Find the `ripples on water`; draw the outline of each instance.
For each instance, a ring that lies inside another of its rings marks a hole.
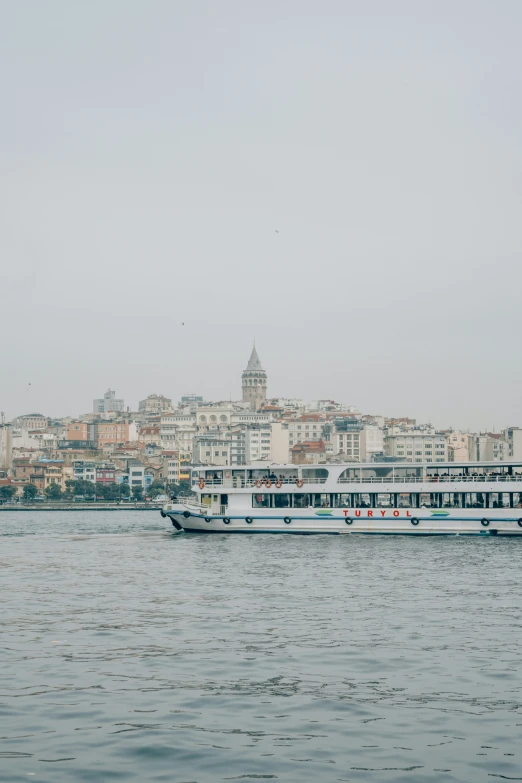
[[[522,780],[522,705],[520,584],[522,541],[497,538],[316,537],[282,536],[171,536],[159,515],[138,512],[0,513],[1,652],[0,681],[0,781],[166,781],[173,783],[268,780],[293,781],[463,782]]]

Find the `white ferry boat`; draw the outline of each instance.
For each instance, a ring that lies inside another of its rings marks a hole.
[[[522,462],[473,463],[384,463],[309,465],[271,465],[263,469],[257,466],[196,468],[192,470],[193,498],[174,500],[163,507],[162,515],[171,519],[174,530],[195,533],[387,534],[436,535],[447,534],[522,535]]]

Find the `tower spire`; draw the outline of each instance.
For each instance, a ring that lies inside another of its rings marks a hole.
[[[250,403],[251,408],[255,409],[259,408],[266,399],[266,393],[267,375],[263,368],[257,352],[254,338],[253,348],[246,368],[242,375],[242,383],[243,401]]]

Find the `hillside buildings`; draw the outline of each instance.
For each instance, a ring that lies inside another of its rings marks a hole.
[[[183,395],[178,405],[162,394],[152,394],[139,402],[138,410],[132,414],[110,388],[100,400],[94,400],[93,413],[55,420],[37,412],[19,416],[9,424],[0,424],[0,477],[13,483],[21,493],[25,484],[32,483],[41,492],[54,483],[65,492],[70,481],[81,481],[100,486],[128,484],[129,491],[140,487],[146,492],[154,481],[166,487],[189,479],[191,465],[232,467],[255,463],[262,467],[286,463],[370,462],[387,461],[427,463],[522,460],[522,428],[512,426],[499,433],[471,433],[455,430],[440,430],[407,417],[391,418],[362,413],[352,406],[327,399],[306,403],[301,398],[267,397],[267,376],[254,346],[241,377],[241,400],[211,402],[194,393]]]

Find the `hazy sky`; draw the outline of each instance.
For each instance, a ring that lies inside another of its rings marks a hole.
[[[237,398],[254,335],[272,395],[338,399],[358,406],[363,412],[410,416],[442,426],[486,428],[522,425],[521,303],[522,149],[522,3],[518,0],[440,0],[433,2],[391,0],[184,0],[0,0],[0,407],[8,417],[34,411],[57,416],[88,411],[109,385],[133,408],[146,394],[196,392],[208,399]]]

